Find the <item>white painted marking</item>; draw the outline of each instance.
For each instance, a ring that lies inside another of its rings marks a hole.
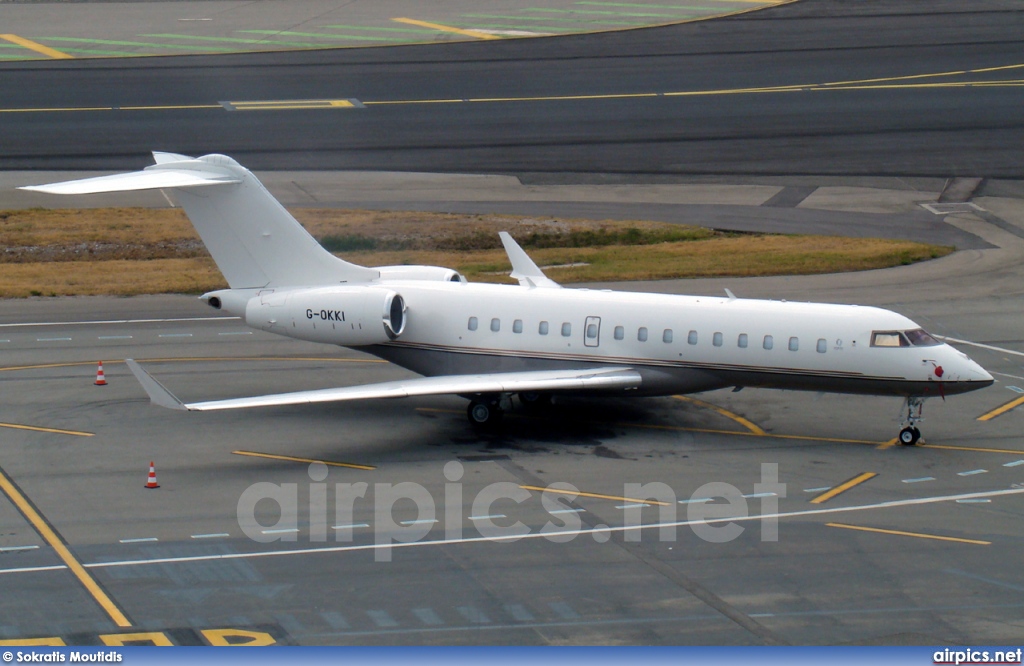
[[[1020,394],[1024,394],[1024,388],[1022,388],[1015,386],[1007,386],[1008,389],[1016,393]]]
[[[808,493],[818,493],[826,491],[831,490],[831,486],[827,487],[823,487],[804,489],[803,492]]]
[[[231,536],[227,533],[213,533],[209,534],[203,534],[191,535],[191,539],[201,539],[222,538]]]
[[[238,320],[242,317],[232,316],[227,317],[202,317],[178,318],[119,320],[76,321],[64,322],[46,322],[16,323],[0,324],[0,328],[29,327],[62,326],[85,325],[118,324],[155,323],[184,322],[189,322],[193,321],[200,322]]]
[[[419,520],[400,521],[400,524],[407,526],[411,525],[424,524],[431,524],[439,522],[435,519],[417,519]]]
[[[966,471],[958,473],[958,476],[968,476],[986,473],[989,471],[985,469],[976,469],[974,470]]]
[[[1024,377],[997,372],[993,371],[989,371],[991,375],[996,375],[1010,378],[1020,380],[1024,380]]]
[[[472,537],[446,540],[442,539],[421,541],[307,548],[285,550],[203,555],[90,563],[82,566],[93,569],[222,560],[246,559],[295,555],[316,555],[332,553],[370,550],[444,546],[467,543],[497,542],[579,535],[584,534],[622,532],[715,523],[756,521],[851,512],[950,502],[962,499],[988,498],[1024,494],[1024,488],[1000,490],[882,502],[873,504],[825,508],[747,516],[738,516],[701,520],[692,520],[636,525],[568,530],[553,532],[534,532],[524,535],[512,535],[501,537]],[[0,569],[0,574],[33,571],[53,571],[67,569],[64,565],[47,567],[12,569]]]
[[[40,547],[37,545],[31,545],[29,546],[18,546],[0,547],[0,552],[11,552],[24,551],[37,549]]]
[[[648,506],[647,503],[639,502],[640,503],[635,503],[619,505],[614,508],[621,509],[636,508],[641,507]]]
[[[1020,356],[1024,356],[1024,352],[1020,352],[1003,348],[954,338],[933,334],[933,336],[943,341],[967,345],[1013,355]]]
[[[55,338],[37,338],[36,342],[44,342],[65,341],[70,341],[73,339],[69,337],[59,337]]]
[[[299,528],[283,528],[285,529],[261,530],[262,534],[276,534],[291,533],[295,533],[299,532]]]
[[[121,336],[98,336],[97,340],[103,340],[124,339],[131,339],[134,337],[131,335],[125,335]]]
[[[683,500],[678,501],[679,504],[702,503],[704,503],[712,501],[712,498],[695,498],[691,499]]]
[[[236,332],[221,332],[217,334],[220,336],[246,335],[250,335],[254,334],[250,331],[240,331]]]
[[[337,525],[332,527],[333,530],[353,529],[358,528],[368,528],[370,524],[364,523],[357,523],[359,524]]]
[[[11,341],[8,339],[2,339],[4,340],[0,340],[0,343],[8,343]]]
[[[1005,463],[1002,465],[1005,467],[1016,467],[1022,465],[1024,465],[1024,460],[1018,460],[1013,462]]]
[[[508,517],[504,514],[491,514],[493,515],[471,516],[467,519],[472,520],[485,520],[494,519],[504,518]]]
[[[763,492],[761,493],[757,493],[742,495],[742,497],[747,499],[754,498],[763,498],[767,497],[776,496],[776,493],[772,492]]]
[[[571,513],[580,513],[587,512],[583,509],[561,509],[547,512],[553,515]]]
[[[965,499],[957,500],[957,503],[967,504],[968,503],[990,503],[992,499],[983,498],[985,499]]]
[[[66,565],[48,565],[50,566],[26,567],[0,570],[0,573],[30,573],[50,571],[58,571],[67,569]]]
[[[182,333],[178,334],[160,334],[159,337],[162,338],[168,338],[189,337],[193,337],[193,333]]]
[[[934,481],[936,477],[922,477],[918,478],[904,479],[901,481],[904,483],[917,483],[930,481]]]
[[[146,538],[142,538],[124,539],[119,540],[121,544],[126,544],[148,542],[157,542],[159,538],[153,537]]]

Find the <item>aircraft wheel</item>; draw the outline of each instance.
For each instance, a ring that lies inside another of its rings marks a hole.
[[[918,428],[911,426],[902,429],[899,434],[899,440],[902,445],[909,446],[914,446],[920,438],[921,433]]]
[[[496,426],[501,420],[503,413],[499,405],[496,401],[484,400],[472,400],[469,405],[467,411],[467,415],[471,424],[480,428],[487,428]]]

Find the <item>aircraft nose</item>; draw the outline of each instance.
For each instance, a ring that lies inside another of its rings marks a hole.
[[[993,376],[977,363],[972,360],[969,363],[967,370],[964,374],[967,381],[974,382],[978,382],[987,385],[994,383],[994,379]]]

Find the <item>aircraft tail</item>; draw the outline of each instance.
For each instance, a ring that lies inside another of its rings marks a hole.
[[[369,282],[379,277],[379,271],[346,262],[327,252],[264,187],[252,173],[227,156],[214,154],[196,158],[176,154],[154,152],[156,164],[138,172],[38,186],[25,187],[21,189],[60,194],[79,194],[156,189],[168,190],[170,195],[184,210],[232,289],[303,286]]]

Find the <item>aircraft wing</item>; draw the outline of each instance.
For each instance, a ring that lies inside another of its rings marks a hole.
[[[149,396],[152,404],[178,410],[204,411],[342,401],[378,398],[393,398],[428,395],[493,393],[506,393],[528,391],[623,389],[638,388],[641,384],[641,375],[631,368],[592,368],[428,377],[422,377],[374,384],[203,402],[184,404],[130,358],[125,362]]]

